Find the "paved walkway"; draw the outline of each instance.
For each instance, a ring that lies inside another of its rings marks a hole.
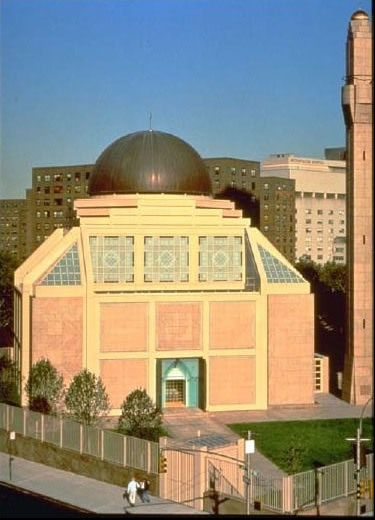
[[[307,406],[274,407],[264,411],[205,412],[197,409],[175,409],[166,411],[164,415],[164,425],[171,437],[181,443],[188,442],[197,437],[222,436],[235,443],[239,437],[225,425],[232,423],[276,421],[319,419],[352,418],[360,418],[363,406],[354,406],[339,399],[331,394],[316,393],[314,404]],[[251,466],[267,478],[280,478],[286,474],[282,471],[263,455],[256,451],[251,457]],[[365,409],[364,417],[373,416],[371,402]]]
[[[190,507],[157,497],[151,496],[151,504],[142,504],[137,496],[136,507],[130,507],[122,497],[124,489],[121,487],[37,463],[18,457],[13,457],[10,481],[9,464],[9,455],[0,451],[0,481],[7,483],[37,494],[42,495],[99,515],[116,514],[157,514],[163,515],[172,514],[184,515],[189,514],[200,514],[200,512]]]

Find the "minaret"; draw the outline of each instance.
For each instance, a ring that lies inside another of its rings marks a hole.
[[[367,13],[358,9],[352,16],[349,25],[347,44],[347,60],[346,83],[342,90],[342,105],[346,128],[347,164],[346,186],[347,252],[347,339],[345,355],[343,381],[343,399],[358,406],[366,403],[372,395],[373,389],[373,209],[373,161],[372,96],[372,26]]]

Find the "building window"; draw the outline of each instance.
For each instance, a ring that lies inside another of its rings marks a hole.
[[[75,182],[80,182],[81,176],[80,172],[76,172],[75,175]]]
[[[71,181],[71,174],[69,173],[67,173],[66,177],[67,181]]]
[[[312,210],[310,209],[305,209],[305,214],[310,214],[311,215],[312,214]]]
[[[134,238],[127,236],[91,236],[89,239],[94,282],[97,283],[120,283],[133,282],[134,276]]]
[[[62,182],[62,175],[60,174],[55,174],[54,177],[54,181],[57,182]]]
[[[251,177],[255,177],[256,176],[256,172],[253,168],[250,173],[251,175]]]
[[[41,182],[41,175],[37,175],[37,176],[36,179],[37,177],[37,182]]]
[[[45,194],[49,194],[50,192],[50,187],[48,186],[46,187],[44,187],[44,192]]]
[[[50,200],[48,199],[44,199],[43,204],[45,206],[50,206]]]
[[[264,187],[265,190],[268,190],[269,188],[269,184],[267,183],[265,183],[263,187]]]
[[[311,224],[311,219],[305,219],[305,224]]]
[[[50,182],[50,175],[45,175],[44,178],[45,183],[46,182]]]
[[[258,248],[265,271],[268,283],[299,283],[303,282],[303,278],[285,265],[268,251],[264,248],[258,244]]]
[[[345,200],[346,196],[345,194],[339,194],[337,195],[338,199],[343,200]]]
[[[199,281],[242,281],[242,237],[238,236],[208,236],[206,237],[199,237]]]
[[[317,212],[318,215],[323,215],[323,210],[322,209],[318,209]]]
[[[187,282],[189,279],[189,239],[185,236],[157,236],[153,237],[144,237],[144,282]]]
[[[333,225],[334,223],[335,222],[331,219],[329,219],[328,222],[328,224]]]
[[[55,193],[62,193],[63,191],[63,186],[61,185],[59,186],[54,186],[53,191]]]
[[[335,199],[335,194],[333,193],[327,193],[326,196],[327,199]]]
[[[254,190],[256,189],[256,185],[255,182],[252,182],[251,185],[251,189]]]
[[[78,185],[74,187],[74,191],[77,193],[80,193],[81,191],[81,187],[82,186]]]
[[[85,176],[86,180],[89,180],[90,176],[90,172],[86,172]]]
[[[56,210],[58,211],[54,211],[53,214],[54,218],[63,218],[64,215],[62,210]]]
[[[43,213],[44,218],[49,218],[50,216],[50,211],[48,210],[44,210]]]
[[[315,194],[315,198],[319,199],[323,199],[324,197],[324,193],[316,192]]]
[[[81,283],[80,268],[77,244],[74,244],[71,248],[52,269],[41,282],[41,285],[78,285]]]
[[[241,173],[242,176],[246,176],[246,169],[244,168],[242,168]]]

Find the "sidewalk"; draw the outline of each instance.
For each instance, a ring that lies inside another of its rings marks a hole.
[[[185,515],[194,514],[205,514],[190,507],[152,496],[150,504],[142,504],[137,496],[136,507],[132,507],[122,498],[124,487],[113,485],[73,473],[60,470],[17,457],[13,457],[11,479],[9,473],[9,455],[0,451],[0,481],[17,486],[24,489],[99,515],[116,514],[158,514],[162,515],[171,514]]]

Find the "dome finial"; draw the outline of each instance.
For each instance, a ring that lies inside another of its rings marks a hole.
[[[149,130],[151,133],[152,129],[152,112],[150,112],[149,115]]]

